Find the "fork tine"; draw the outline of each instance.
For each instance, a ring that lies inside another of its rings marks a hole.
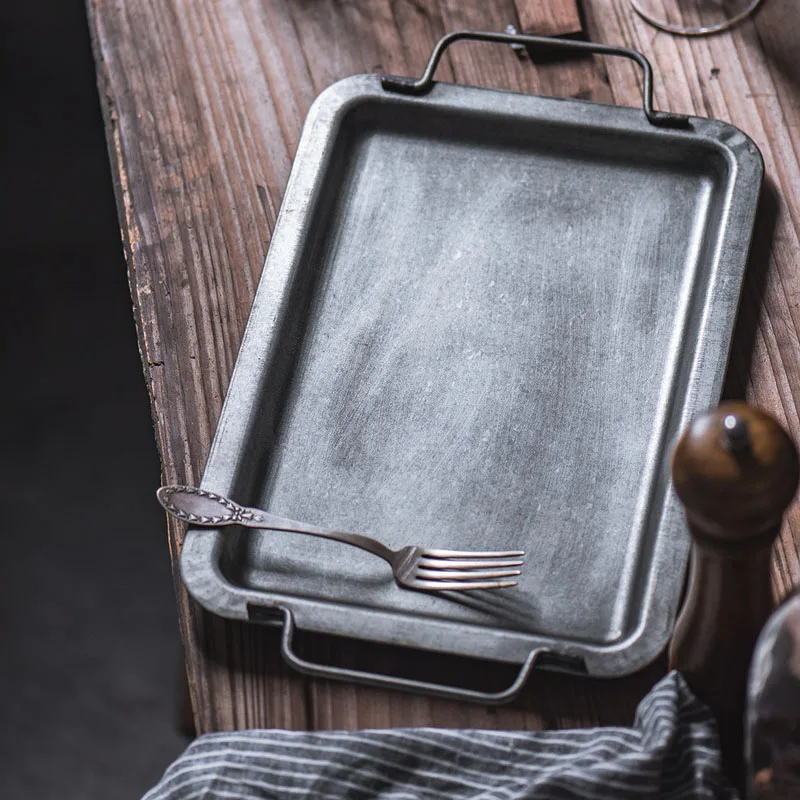
[[[492,581],[434,581],[416,579],[410,582],[411,586],[419,589],[441,591],[464,591],[482,589],[487,589],[510,588],[517,585],[517,581],[506,581],[502,580]]]
[[[466,569],[518,567],[524,565],[524,561],[520,559],[502,560],[498,559],[480,560],[461,560],[451,559],[429,558],[422,556],[418,562],[418,566],[422,567],[444,569]]]
[[[466,551],[444,550],[424,550],[421,556],[432,558],[499,558],[516,558],[525,556],[525,551]]]
[[[512,577],[520,575],[522,571],[509,569],[503,570],[468,570],[464,571],[450,570],[434,570],[419,568],[415,572],[415,576],[425,579],[436,580],[457,580],[464,579],[470,581],[476,581]]]

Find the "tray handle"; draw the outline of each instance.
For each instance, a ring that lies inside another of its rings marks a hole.
[[[282,656],[287,663],[300,672],[313,676],[337,680],[353,681],[370,685],[439,696],[451,699],[471,701],[488,705],[502,704],[511,700],[520,692],[539,657],[548,651],[544,648],[538,648],[531,651],[512,684],[506,689],[499,692],[483,692],[476,690],[352,669],[319,664],[306,660],[295,653],[292,647],[295,625],[293,615],[290,609],[283,607],[284,621],[281,645]]]
[[[459,40],[466,40],[490,42],[587,52],[596,54],[621,56],[632,60],[639,64],[643,72],[643,93],[642,103],[645,116],[652,125],[660,127],[688,127],[689,121],[687,116],[668,113],[653,109],[653,74],[651,64],[643,54],[632,48],[558,38],[506,33],[462,30],[449,33],[440,39],[434,48],[423,74],[418,80],[397,76],[382,76],[381,83],[385,90],[404,94],[419,95],[427,93],[434,84],[434,73],[443,54],[447,47]]]

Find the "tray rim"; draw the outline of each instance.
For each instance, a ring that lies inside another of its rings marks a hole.
[[[231,493],[236,478],[234,464],[256,410],[245,400],[260,393],[260,382],[248,381],[246,375],[269,360],[258,341],[270,341],[286,301],[285,290],[304,235],[290,225],[312,205],[340,125],[352,109],[365,102],[424,105],[462,111],[467,100],[507,117],[545,118],[547,123],[576,124],[604,131],[611,129],[668,139],[679,138],[713,148],[726,159],[730,173],[725,200],[726,226],[719,238],[703,306],[704,314],[712,297],[716,315],[724,315],[731,321],[711,336],[707,328],[700,332],[679,420],[682,428],[694,414],[719,400],[727,365],[764,171],[762,155],[750,137],[728,122],[690,116],[688,129],[652,127],[641,109],[438,82],[426,96],[391,95],[381,88],[379,74],[350,76],[331,85],[317,97],[309,110],[206,466],[200,487],[223,494]],[[359,615],[356,638],[387,643],[402,643],[397,630],[418,632],[420,617],[403,612],[393,615],[393,636],[386,637],[386,609],[370,609],[317,598],[289,597],[235,585],[227,580],[219,568],[223,531],[189,529],[180,556],[181,576],[192,597],[208,610],[220,616],[242,620],[252,619],[249,607],[292,613],[298,629],[354,637],[353,615]],[[509,663],[523,664],[534,646],[584,660],[590,676],[621,677],[644,667],[662,652],[672,632],[678,598],[664,599],[656,590],[665,582],[657,576],[647,584],[638,625],[623,638],[610,644],[589,644],[481,626],[483,644],[480,648],[463,646],[464,622],[424,617],[430,633],[421,649]],[[689,547],[688,535],[684,543],[670,568],[685,572]],[[670,488],[663,501],[662,516],[676,502]],[[249,414],[246,424],[231,425],[233,414]],[[716,363],[697,366],[710,349]],[[258,317],[264,306],[272,311],[264,320]],[[661,525],[683,525],[672,517]],[[664,535],[657,536],[656,546],[663,546]]]

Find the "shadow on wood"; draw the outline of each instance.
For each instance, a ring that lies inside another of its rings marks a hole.
[[[767,176],[762,186],[740,307],[733,337],[730,360],[722,398],[732,400],[745,398],[748,377],[751,371],[760,312],[763,306],[763,296],[771,262],[771,252],[780,206],[779,195],[772,180]]]

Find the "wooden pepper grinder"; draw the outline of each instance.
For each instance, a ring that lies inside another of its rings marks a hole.
[[[797,449],[780,425],[768,415],[741,402],[723,404],[695,419],[681,437],[673,453],[672,475],[675,491],[683,503],[693,544],[688,589],[669,649],[669,667],[680,670],[695,694],[713,710],[718,722],[725,770],[736,786],[743,786],[743,723],[748,668],[758,635],[774,607],[770,575],[771,546],[780,529],[783,514],[795,494],[800,476]]]

